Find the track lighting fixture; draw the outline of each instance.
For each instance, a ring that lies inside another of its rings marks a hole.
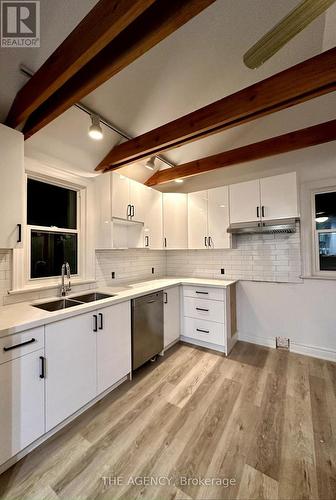
[[[153,171],[155,168],[155,157],[151,157],[146,163],[145,166],[146,168]]]
[[[93,114],[92,113],[91,118],[92,123],[89,129],[88,133],[91,138],[95,140],[101,140],[103,137],[103,132],[100,123],[100,119],[98,115]]]

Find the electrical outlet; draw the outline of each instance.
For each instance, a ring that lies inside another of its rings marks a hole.
[[[152,268],[152,274],[156,273],[155,272],[155,268],[153,266]]]
[[[112,279],[115,279],[115,272],[111,272],[111,275]]]
[[[224,275],[225,273],[225,269],[223,268],[221,268],[221,274]]]
[[[276,338],[276,348],[281,349],[289,350],[290,346],[290,339],[285,337],[279,336],[277,337]]]

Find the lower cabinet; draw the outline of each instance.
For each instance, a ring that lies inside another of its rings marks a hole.
[[[0,464],[5,462],[43,435],[45,431],[44,418],[44,384],[42,366],[44,353],[43,342],[43,327],[30,330],[23,333],[0,339],[1,350],[0,357],[0,391]]]
[[[46,380],[46,430],[48,431],[70,416],[105,390],[117,382],[131,371],[131,343],[130,302],[128,301],[91,312],[83,314],[45,326]]]
[[[100,394],[131,372],[131,315],[130,302],[129,301],[108,307],[98,311],[97,355],[97,380],[98,394]]]
[[[180,338],[180,288],[181,287],[177,286],[164,290],[164,348],[167,348],[171,344]]]
[[[94,319],[92,313],[87,313],[50,324],[45,327],[46,380],[46,430],[48,431],[60,423],[87,403],[96,396],[96,369],[97,365],[96,352],[96,335],[94,331]]]

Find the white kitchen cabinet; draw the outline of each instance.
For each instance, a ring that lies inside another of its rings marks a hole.
[[[203,249],[208,247],[208,231],[207,190],[188,194],[188,247],[191,249]]]
[[[123,219],[128,219],[130,214],[130,179],[118,173],[114,172],[110,174],[103,174],[104,176],[111,175],[111,187],[112,185],[111,194],[111,213],[112,217]]]
[[[210,248],[217,248],[222,249],[227,248],[231,248],[231,235],[226,231],[230,224],[229,211],[229,191],[228,186],[221,187],[208,190],[208,226],[209,244]]]
[[[230,186],[229,190],[230,194],[230,223],[252,222],[258,220],[260,217],[260,186],[259,179],[231,185]]]
[[[1,215],[0,220],[0,248],[17,248],[22,247],[23,224],[24,218],[24,188],[25,184],[24,175],[24,141],[22,133],[0,124],[0,180],[0,211]]]
[[[188,194],[188,240],[190,249],[218,248],[231,248],[231,236],[226,232],[229,225],[229,216],[228,187],[224,186],[206,191],[202,191]]]
[[[19,335],[15,335],[1,339],[3,356],[0,360],[0,394],[0,464],[5,462],[44,434],[45,430],[44,413],[44,383],[42,365],[44,358],[43,337],[43,327],[30,330]],[[7,347],[17,346],[23,342],[27,344],[16,348],[7,352]],[[36,338],[35,342],[27,343]],[[2,362],[11,357],[10,361]]]
[[[131,214],[131,219],[135,221],[144,222],[145,220],[147,210],[148,206],[148,199],[147,195],[148,191],[152,189],[138,182],[129,179],[130,189],[130,194]]]
[[[296,172],[289,173],[236,184],[230,186],[230,220],[231,224],[235,223],[254,222],[252,221],[278,219],[299,217]]]
[[[145,189],[143,193],[143,205],[145,206],[144,223],[144,244],[145,248],[156,249],[163,249],[163,230],[162,207],[162,193],[153,189],[144,186]]]
[[[163,219],[164,245],[166,249],[188,249],[188,195],[181,193],[163,193]]]
[[[178,340],[180,336],[180,288],[181,287],[177,286],[164,290],[164,348],[166,348]]]
[[[100,249],[111,249],[113,245],[113,230],[111,206],[111,174],[101,174],[95,178],[94,182],[95,196],[95,203],[94,207],[95,211],[95,222],[94,226],[95,230],[95,248]]]
[[[261,207],[262,220],[268,220],[286,218],[293,218],[298,217],[298,198],[297,187],[296,172],[291,172],[291,173],[274,176],[260,179]]]
[[[97,347],[97,380],[98,394],[103,392],[131,372],[131,317],[130,302],[128,301],[101,309],[96,312],[98,316]]]
[[[87,313],[50,324],[45,327],[46,383],[46,430],[48,431],[74,413],[96,396],[97,390],[96,334],[94,332],[94,318],[92,313]]]

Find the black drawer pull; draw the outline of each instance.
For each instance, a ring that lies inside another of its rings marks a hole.
[[[43,379],[45,378],[45,358],[44,356],[40,356],[41,368],[40,374],[40,378]]]
[[[167,304],[168,302],[168,296],[167,292],[164,292],[164,304]]]
[[[98,330],[98,318],[96,314],[94,316],[93,314],[94,322],[93,332],[97,332]]]
[[[31,344],[37,341],[35,340],[37,339],[33,338],[31,340],[23,342],[19,344],[14,345],[9,347],[5,347],[2,349],[6,352],[10,351],[23,346]]]
[[[17,243],[21,243],[22,241],[22,226],[21,224],[17,224],[18,232],[18,234]]]
[[[209,312],[209,309],[202,308],[196,307],[196,310],[200,311]]]
[[[201,294],[208,295],[209,292],[199,291],[194,292],[197,294]]]
[[[200,329],[197,328],[196,331],[203,333],[209,334],[210,332],[211,331]]]
[[[100,323],[99,330],[103,330],[103,315],[104,314],[100,313],[99,314]]]

